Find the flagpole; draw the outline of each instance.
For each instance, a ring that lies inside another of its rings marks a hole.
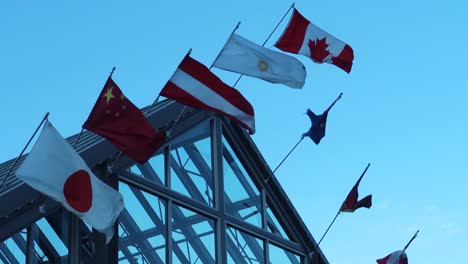
[[[403,251],[407,251],[406,250],[412,242],[417,236],[419,232],[419,230],[417,230],[417,231],[410,240],[404,248]]]
[[[215,64],[217,60],[220,56],[223,51],[231,38],[237,29],[239,28],[241,21],[238,21],[238,22],[235,28],[234,28],[229,36],[226,41],[222,48],[212,63],[209,68],[211,70],[214,65]]]
[[[338,216],[340,215],[341,211],[342,210],[338,210],[337,214],[336,215],[324,233],[317,244],[318,245],[320,245],[321,242],[324,238],[330,229],[331,227],[334,223]]]
[[[161,96],[161,91],[153,102],[146,110],[143,114],[144,114],[144,117],[147,117],[153,107],[159,100]],[[116,158],[115,158],[110,166],[108,166],[108,172],[112,172],[113,167],[117,161],[121,156],[122,155],[122,151],[119,151],[119,152]],[[192,51],[192,49],[190,48],[184,57],[185,59],[185,57],[190,55]],[[181,116],[187,106],[184,106],[184,107],[179,115],[179,117]],[[166,133],[167,134],[169,134],[173,126],[171,128],[170,127]],[[171,79],[174,75],[176,71],[174,71],[174,72],[170,78],[168,79]],[[177,123],[177,120],[176,121]]]
[[[370,164],[369,162],[365,169],[362,173],[360,177],[359,177],[357,182],[356,183],[360,181],[363,177],[367,171],[370,166]]]
[[[6,180],[17,163],[18,161],[22,156],[34,137],[40,128],[43,124],[48,118],[49,114],[49,112],[46,112],[46,113],[34,132],[30,138],[27,143],[24,147],[11,166],[0,184],[0,189],[1,189],[6,181]]]
[[[81,137],[84,131],[84,128],[82,128],[78,136],[72,146],[74,147],[72,148],[75,148]],[[108,79],[110,79],[115,71],[116,69],[116,67],[114,66],[111,71],[108,77]],[[99,98],[98,99],[99,101]]]
[[[279,26],[283,21],[292,8],[294,8],[295,4],[294,2],[293,2],[286,12],[277,24],[269,35],[264,42],[263,41],[262,47],[264,47],[268,41],[272,36]],[[241,74],[236,81],[232,87],[235,87],[243,76],[243,74]]]
[[[235,27],[230,34],[222,48],[217,55],[210,66],[209,69],[210,70],[212,69],[215,63],[220,56],[222,52],[225,48],[230,39],[237,29],[239,28],[241,21],[238,21],[238,22]],[[182,116],[188,106],[185,105],[179,114],[173,125],[168,129],[167,133],[169,136],[172,130],[178,122]],[[190,54],[191,49],[188,54],[186,55]]]
[[[330,111],[331,109],[337,102],[338,101],[342,98],[343,93],[341,92],[340,94],[335,100],[325,111],[326,112]]]
[[[303,140],[305,136],[303,135],[296,145],[295,145],[283,159],[279,164],[273,171],[273,175],[276,171],[283,163],[296,148],[299,144]],[[339,95],[325,111],[326,112],[330,111],[333,106],[342,98],[343,93],[340,93]],[[270,176],[264,181],[267,182],[273,177],[271,176]],[[365,171],[367,171],[367,167]],[[370,165],[369,163],[368,167]]]
[[[324,238],[330,229],[331,227],[334,223],[338,216],[341,212],[341,207],[338,211],[338,212],[328,227],[325,232],[322,236],[317,245],[320,245],[321,242]],[[362,173],[358,180],[358,182],[360,181],[367,171],[370,166],[370,164],[369,162],[365,169]],[[336,103],[337,100],[332,104]]]
[[[334,223],[337,218],[341,213],[341,209],[340,211],[339,209],[337,213],[322,236],[317,244],[318,247],[322,241],[327,234],[331,227]],[[316,250],[314,250],[310,253],[310,257],[312,257],[315,253]]]
[[[277,166],[274,170],[273,169],[272,175],[271,175],[264,181],[267,182],[272,178],[272,176],[289,156],[297,147],[302,141],[304,138],[304,136],[303,136],[288,153]]]
[[[145,118],[150,112],[152,108],[159,100],[161,96],[161,91],[153,102],[148,108],[145,112],[144,114]],[[192,50],[191,47],[187,52],[185,56],[183,57],[189,56]],[[173,75],[174,77],[175,72],[175,70],[171,77],[170,79],[171,79]]]

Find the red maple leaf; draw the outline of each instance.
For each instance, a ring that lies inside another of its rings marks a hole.
[[[324,60],[330,53],[327,49],[329,45],[326,43],[326,39],[324,36],[324,38],[316,40],[316,41],[309,40],[309,44],[308,44],[311,54],[311,58],[315,61],[321,63],[324,61]]]

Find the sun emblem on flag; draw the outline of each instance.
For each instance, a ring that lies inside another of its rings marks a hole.
[[[265,61],[261,60],[260,60],[258,64],[258,67],[262,72],[267,71],[268,67],[268,66]]]

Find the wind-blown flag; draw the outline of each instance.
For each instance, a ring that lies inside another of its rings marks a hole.
[[[83,127],[100,135],[108,140],[116,147],[134,160],[140,163],[144,163],[151,157],[153,153],[163,145],[165,141],[165,134],[154,129],[141,112],[131,101],[127,99],[114,81],[109,77],[90,114]]]
[[[300,61],[293,57],[263,47],[234,33],[228,41],[213,65],[214,67],[262,79],[272,83],[280,83],[288,86],[292,88],[302,88],[304,84],[306,76],[306,71],[304,66]]]
[[[244,98],[240,92],[224,83],[205,66],[199,62],[188,56],[186,56],[183,60],[174,74],[161,91],[161,95],[179,102],[183,104],[197,108],[213,111],[230,118],[237,122],[241,126],[249,130],[252,135],[255,131],[254,110],[250,103]]]
[[[369,164],[349,193],[347,196],[340,209],[341,212],[353,212],[358,209],[364,207],[369,209],[372,205],[372,195],[369,195],[358,201],[358,195],[359,197],[358,188],[360,183],[365,173],[369,167],[370,164]]]
[[[408,259],[406,253],[403,251],[399,250],[392,253],[381,259],[376,260],[377,263],[380,264],[408,264]]]
[[[315,63],[328,63],[333,64],[349,73],[351,70],[354,57],[353,50],[348,44],[326,32],[310,22],[295,9],[294,9],[292,17],[288,25],[280,38],[275,45],[278,48],[284,51],[304,55],[311,58]]]
[[[308,115],[311,121],[311,126],[309,130],[305,133],[304,133],[302,137],[303,137],[307,136],[311,138],[314,143],[318,145],[323,137],[325,136],[326,123],[328,114],[328,111],[326,111],[322,114],[317,116],[316,114],[309,109],[307,111],[307,115]]]
[[[113,237],[113,225],[124,206],[123,199],[121,194],[104,183],[95,176],[83,160],[67,142],[63,138],[53,126],[47,121],[37,141],[25,160],[17,171],[15,175],[33,188],[59,202],[68,210],[78,216],[97,230],[105,234],[108,241]]]
[[[326,125],[328,114],[328,113],[331,109],[342,96],[342,92],[338,97],[321,115],[317,115],[309,109],[306,112],[309,117],[311,121],[311,126],[309,130],[301,136],[303,137],[307,136],[311,138],[314,143],[318,145],[323,137],[325,136]]]

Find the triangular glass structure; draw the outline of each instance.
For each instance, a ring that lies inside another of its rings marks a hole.
[[[106,245],[105,236],[80,221],[76,221],[56,202],[37,192],[14,178],[8,180],[8,188],[0,191],[0,262],[15,263],[28,257],[33,262],[42,262],[66,263],[71,259],[83,263],[237,263],[297,263],[329,264],[276,179],[249,135],[234,122],[207,111],[201,111],[167,100],[156,104],[146,116],[154,127],[166,132],[168,140],[164,146],[155,152],[148,162],[139,164],[119,152],[110,144],[100,137],[88,132],[83,133],[82,140],[77,145],[77,150],[100,178],[123,195],[126,207],[119,216],[114,228],[115,237]],[[0,164],[0,180],[4,177],[14,160]],[[73,143],[78,134],[66,140]]]

